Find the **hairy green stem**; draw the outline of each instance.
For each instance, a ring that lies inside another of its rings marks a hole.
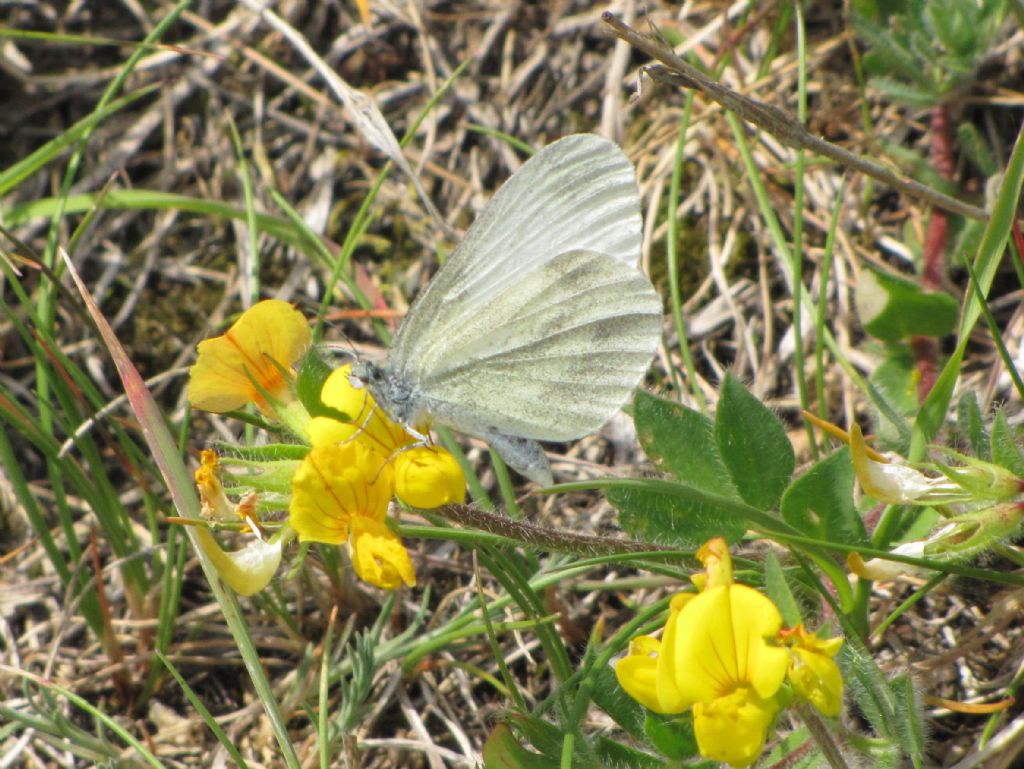
[[[815,711],[809,705],[801,705],[797,707],[797,712],[815,741],[819,749],[832,769],[850,769],[832,732]]]
[[[544,527],[519,519],[513,519],[504,515],[488,512],[468,504],[451,504],[436,511],[448,520],[463,526],[473,528],[518,541],[525,545],[539,549],[576,554],[588,557],[606,555],[666,551],[672,552],[673,548],[630,540],[593,535],[578,534]]]

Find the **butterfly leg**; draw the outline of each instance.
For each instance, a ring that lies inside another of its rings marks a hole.
[[[499,454],[510,467],[529,479],[543,486],[549,486],[553,484],[553,478],[548,460],[540,444],[533,440],[503,434],[496,431],[487,431],[480,435]]]

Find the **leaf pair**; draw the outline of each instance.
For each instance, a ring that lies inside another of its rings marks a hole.
[[[853,471],[845,448],[791,482],[796,458],[782,422],[731,374],[724,380],[714,419],[679,404],[639,392],[634,404],[634,419],[641,444],[652,461],[675,480],[641,480],[619,483],[607,490],[607,496],[620,512],[621,525],[632,537],[693,548],[718,535],[733,543],[750,528],[764,533],[786,530],[828,541],[863,544],[866,540],[862,522],[853,503]]]

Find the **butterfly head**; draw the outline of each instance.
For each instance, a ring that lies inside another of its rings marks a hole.
[[[349,378],[351,385],[358,389],[365,387],[373,397],[378,405],[395,421],[404,425],[415,424],[419,406],[412,389],[393,372],[387,364],[380,364],[370,361],[361,361],[353,365]]]

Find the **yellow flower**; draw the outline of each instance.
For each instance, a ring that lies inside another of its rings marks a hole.
[[[414,508],[430,509],[455,502],[464,502],[466,494],[465,476],[452,454],[439,446],[411,446],[417,439],[378,408],[368,390],[354,388],[348,380],[352,365],[345,365],[330,373],[321,390],[321,402],[351,417],[350,423],[323,416],[314,417],[309,423],[308,432],[312,446],[319,447],[357,440],[369,444],[393,465],[396,495],[404,502]]]
[[[807,631],[801,622],[797,627],[782,632],[782,637],[791,644],[791,659],[788,677],[796,693],[824,715],[831,717],[838,716],[841,707],[843,688],[841,673],[833,659],[843,644],[842,638],[823,639]]]
[[[290,509],[290,523],[301,541],[314,541],[331,544],[349,543],[354,572],[364,580],[383,588],[394,589],[403,584],[415,586],[415,576],[411,560],[400,539],[387,528],[385,521],[394,483],[391,469],[378,452],[362,441],[350,440],[345,442],[315,447],[305,458],[294,476]]]
[[[266,300],[258,303],[243,313],[223,336],[205,340],[199,344],[197,361],[190,369],[189,400],[194,408],[219,413],[237,409],[252,401],[265,413],[274,414],[273,405],[268,399],[286,402],[292,401],[290,390],[290,367],[301,358],[311,342],[311,332],[303,315],[290,304],[280,300]]]
[[[298,533],[300,541],[314,541],[331,544],[340,544],[348,541],[352,522],[358,515],[383,522],[393,490],[392,470],[377,453],[359,440],[314,447],[303,460],[292,479],[292,496],[289,509],[291,527]]]
[[[789,667],[789,652],[771,643],[782,627],[782,617],[772,601],[749,586],[733,584],[731,560],[723,540],[717,539],[706,544],[697,554],[709,569],[702,579],[694,580],[705,587],[699,594],[675,597],[660,645],[645,640],[615,667],[622,688],[644,704],[661,713],[680,713],[692,708],[699,751],[703,756],[744,768],[755,761],[763,748],[768,728],[779,711],[777,695]]]
[[[420,446],[400,452],[394,459],[396,496],[409,506],[422,509],[433,509],[446,504],[463,503],[466,497],[466,480],[461,468],[452,454],[443,448],[434,446]]]
[[[788,665],[788,655],[785,650],[768,643],[781,629],[782,621],[777,608],[766,596],[745,585],[732,585],[713,588],[698,595],[683,608],[667,628],[663,644],[663,654],[670,653],[674,659],[674,683],[680,697],[686,704],[710,701],[730,694],[738,688],[749,687],[766,699],[774,695],[782,684]]]
[[[382,409],[376,407],[374,400],[367,389],[355,389],[348,380],[352,365],[346,364],[333,371],[326,379],[321,390],[321,400],[325,405],[351,417],[351,422],[344,422],[324,416],[313,417],[309,426],[309,437],[314,447],[346,441],[361,434],[374,443],[384,456],[390,456],[399,448],[414,442],[416,438],[408,433],[402,426],[392,421]]]
[[[688,708],[682,703],[672,677],[666,674],[666,668],[671,662],[661,657],[662,642],[651,636],[638,636],[630,641],[629,654],[615,665],[615,673],[622,688],[632,697],[653,711],[664,714],[680,713]],[[666,629],[674,624],[675,619],[684,606],[697,595],[690,593],[679,593],[671,598],[669,618],[666,623]]]
[[[351,557],[354,570],[361,579],[386,589],[395,589],[404,584],[413,587],[416,583],[414,569],[408,553],[401,541],[382,521],[358,515],[352,520],[350,537]]]

